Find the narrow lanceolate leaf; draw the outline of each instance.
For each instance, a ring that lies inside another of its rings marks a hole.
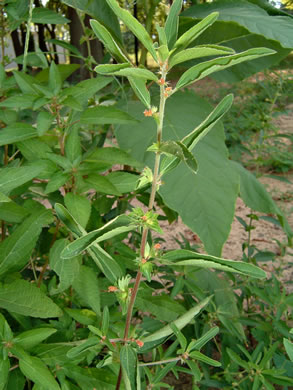
[[[73,284],[73,288],[75,289],[78,294],[87,305],[94,310],[97,315],[100,315],[100,290],[97,277],[96,272],[89,267],[81,266],[79,273],[75,279]]]
[[[157,58],[155,50],[153,46],[153,43],[151,38],[144,27],[127,11],[121,8],[116,0],[106,0],[108,4],[117,16],[139,40],[145,47],[149,51],[153,58],[157,61]]]
[[[200,352],[198,351],[194,351],[189,354],[191,358],[192,358],[205,363],[212,366],[216,367],[220,367],[221,365],[221,363],[217,361],[206,356]]]
[[[174,44],[176,41],[178,32],[178,28],[179,14],[181,10],[182,6],[182,0],[175,0],[172,5],[169,12],[165,25],[165,32],[167,39],[169,49],[172,49]]]
[[[200,303],[189,310],[184,314],[174,321],[173,322],[179,330],[180,330],[188,324],[205,306],[207,306],[211,298],[212,297],[208,297],[201,302]],[[172,334],[174,332],[173,331],[169,325],[166,325],[166,326],[162,328],[154,333],[143,338],[143,342],[151,342],[168,336]]]
[[[226,55],[235,53],[236,52],[232,49],[227,47],[214,45],[207,45],[203,46],[199,46],[194,48],[187,49],[176,54],[172,56],[171,57],[169,63],[169,68],[171,68],[176,65],[193,59],[210,56]]]
[[[287,339],[284,338],[283,341],[285,349],[291,361],[293,362],[293,343]]]
[[[144,79],[140,79],[133,77],[128,77],[128,79],[133,90],[142,103],[148,108],[150,108],[151,105],[151,101],[150,94],[146,86],[146,80]]]
[[[211,25],[216,21],[219,15],[219,13],[217,12],[213,12],[197,24],[191,28],[182,35],[179,38],[176,42],[174,47],[174,51],[178,52],[176,51],[182,50],[188,46],[201,34]]]
[[[120,360],[122,368],[123,378],[126,390],[135,390],[137,389],[136,384],[136,374],[137,356],[135,351],[131,346],[126,344],[121,348],[120,355]]]
[[[131,68],[131,64],[129,63],[121,63],[117,64],[104,64],[96,66],[94,70],[98,73],[104,75],[110,75],[114,73],[124,69]]]
[[[4,390],[8,388],[6,386],[9,374],[10,365],[10,361],[7,357],[4,361],[1,355],[0,364],[0,390]]]
[[[243,52],[229,56],[224,57],[220,57],[209,61],[203,62],[192,67],[187,70],[180,78],[175,88],[178,89],[190,84],[191,83],[199,80],[211,74],[222,70],[237,64],[259,58],[264,56],[271,55],[276,52],[272,50],[267,48],[254,48]]]
[[[62,310],[36,286],[24,280],[19,279],[9,284],[2,284],[0,287],[0,307],[9,311],[27,316],[42,318],[58,317],[62,315]]]
[[[43,209],[34,213],[29,217],[19,226],[15,229],[13,233],[0,244],[0,278],[10,272],[20,271],[25,266],[29,259],[32,251],[41,232],[42,227],[52,222],[52,212],[43,208]]]
[[[171,264],[175,266],[189,266],[207,268],[212,268],[219,269],[225,271],[238,273],[252,277],[259,278],[266,278],[266,273],[262,269],[254,265],[246,263],[246,262],[230,260],[208,255],[196,253],[188,250],[175,250],[167,253],[161,258],[164,260],[169,260],[168,264]]]
[[[98,107],[89,108],[84,111],[80,119],[81,123],[90,124],[126,124],[139,122],[125,112],[111,106],[96,106]]]
[[[133,230],[136,228],[135,225],[131,225],[132,219],[126,215],[120,215],[115,218],[111,221],[106,224],[102,227],[87,234],[79,238],[70,244],[63,250],[62,254],[62,258],[70,258],[76,256],[93,245],[93,244],[98,243],[111,238],[119,234]]]
[[[152,72],[146,69],[133,67],[129,67],[123,66],[123,68],[120,67],[119,63],[117,67],[115,63],[115,65],[98,65],[95,69],[96,72],[101,74],[104,75],[112,75],[117,76],[132,77],[151,80],[156,81],[158,80],[158,77]],[[114,69],[117,68],[117,70]]]
[[[36,328],[31,330],[25,331],[19,334],[13,339],[13,343],[16,344],[21,347],[25,350],[28,351],[45,340],[53,334],[57,332],[57,330],[53,328]]]
[[[188,344],[187,352],[189,352],[195,349],[198,350],[200,350],[204,345],[218,334],[219,330],[219,328],[217,327],[213,327],[208,331],[201,337],[197,340],[195,340],[191,341],[189,345]]]
[[[232,104],[233,100],[233,95],[231,94],[226,96],[208,116],[201,124],[190,133],[181,140],[180,145],[185,145],[188,151],[191,152],[199,141],[210,132],[210,131],[225,114],[230,108]],[[164,174],[168,172],[176,167],[180,161],[180,156],[176,156],[172,157],[166,157],[162,162],[161,169],[161,173]],[[187,160],[192,164],[196,168],[193,159]],[[189,167],[192,169],[192,165]]]
[[[111,283],[115,283],[117,279],[122,276],[122,271],[119,266],[111,256],[103,249],[97,244],[95,244],[90,248],[89,247],[88,252],[93,259],[97,265],[102,271]],[[78,223],[68,211],[65,207],[60,204],[56,203],[55,208],[57,215],[59,218],[65,225],[76,237],[80,237],[87,234],[85,230]]]
[[[38,133],[36,129],[30,125],[25,123],[13,123],[0,131],[0,146],[17,142],[36,137],[38,136]]]
[[[19,360],[19,365],[20,369],[24,375],[42,388],[53,390],[60,390],[60,388],[54,377],[47,367],[42,361],[42,360],[36,357],[28,356]]]
[[[3,194],[7,195],[14,189],[31,180],[39,174],[42,170],[42,166],[38,165],[29,165],[31,166],[20,167],[16,167],[6,168],[0,169],[0,190]]]
[[[129,62],[129,61],[126,55],[125,55],[120,47],[111,34],[106,28],[105,26],[104,26],[96,20],[90,20],[90,23],[93,30],[96,35],[99,39],[104,45],[109,52],[117,61],[124,62]]]

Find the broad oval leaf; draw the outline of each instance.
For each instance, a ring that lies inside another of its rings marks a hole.
[[[129,62],[128,58],[127,57],[117,43],[114,38],[111,34],[106,28],[105,26],[104,26],[96,20],[90,20],[90,23],[93,30],[96,35],[101,41],[109,52],[117,61],[128,62]]]
[[[24,280],[17,280],[9,284],[2,284],[0,287],[0,307],[1,307],[9,311],[27,316],[42,318],[58,317],[62,315],[62,310],[36,286]]]
[[[185,72],[180,78],[176,85],[176,89],[181,88],[189,84],[199,80],[211,74],[222,70],[245,61],[249,61],[255,59],[265,56],[274,54],[276,52],[267,48],[253,48],[240,53],[229,56],[224,57],[220,57],[209,61],[203,62],[192,67]]]
[[[145,47],[157,62],[157,56],[151,38],[144,27],[126,10],[122,9],[118,4],[116,0],[106,0],[108,4],[117,16],[129,29],[140,41]]]
[[[32,22],[34,23],[47,24],[64,24],[69,22],[71,21],[60,14],[50,9],[43,7],[34,7],[32,13]]]
[[[137,359],[137,355],[135,351],[132,346],[127,344],[123,346],[122,347],[120,351],[120,359],[125,387],[126,390],[137,390],[136,383],[136,373]]]
[[[232,49],[227,47],[214,45],[207,45],[203,46],[199,46],[194,48],[190,48],[182,51],[172,56],[171,57],[169,63],[169,68],[171,68],[176,65],[180,63],[188,61],[194,59],[203,57],[221,55],[226,55],[235,53],[236,52]]]

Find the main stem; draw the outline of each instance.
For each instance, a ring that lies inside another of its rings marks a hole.
[[[133,310],[134,305],[138,291],[140,285],[142,274],[140,270],[138,270],[136,277],[134,286],[132,291],[127,313],[126,322],[124,333],[124,342],[126,342],[128,338],[129,328],[130,328]],[[157,191],[159,174],[160,158],[161,153],[158,151],[155,156],[155,163],[153,173],[153,178],[150,197],[149,199],[148,210],[152,210],[154,205],[156,192]],[[157,127],[157,143],[159,147],[162,139],[162,134],[164,115],[166,98],[164,92],[165,94],[165,86],[160,84],[160,100],[159,115]],[[147,242],[148,228],[144,228],[142,234],[142,238],[140,248],[140,254],[141,258],[144,258],[145,251],[145,247]],[[116,386],[116,390],[119,390],[121,382],[122,376],[122,370],[120,364],[120,369],[118,377]],[[162,71],[162,79],[165,80],[167,72],[163,66]]]
[[[27,23],[26,36],[25,41],[25,45],[23,59],[23,72],[26,72],[27,64],[27,60],[28,50],[29,46],[30,32],[32,17],[33,4],[33,0],[30,0],[29,7],[29,15]]]

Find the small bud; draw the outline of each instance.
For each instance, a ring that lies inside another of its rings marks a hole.
[[[115,292],[119,289],[115,286],[109,286],[108,288],[108,292]]]
[[[135,341],[139,348],[143,347],[144,344],[145,343],[140,340],[137,340]]]
[[[164,78],[161,78],[158,80],[158,84],[163,85],[165,85],[165,79]]]
[[[144,264],[148,261],[144,258],[142,258],[141,261],[142,264]]]
[[[154,114],[153,113],[151,109],[147,110],[147,108],[144,112],[144,116],[149,117],[150,117]]]
[[[154,247],[157,251],[158,250],[161,248],[161,244],[158,243],[154,245]]]

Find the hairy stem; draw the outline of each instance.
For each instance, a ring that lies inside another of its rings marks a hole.
[[[27,23],[26,34],[25,44],[23,60],[23,72],[26,72],[27,64],[27,59],[29,43],[30,35],[30,30],[32,18],[33,2],[33,0],[30,0],[29,7],[29,15]]]
[[[128,335],[131,323],[133,309],[136,298],[139,288],[141,280],[142,274],[140,270],[138,270],[135,281],[135,284],[132,291],[130,301],[127,312],[126,323],[124,333],[124,341],[126,342],[128,338]],[[156,152],[154,169],[153,172],[153,178],[150,197],[149,200],[148,209],[151,210],[153,209],[155,201],[155,196],[157,191],[159,174],[160,158],[160,151]],[[157,124],[157,140],[158,146],[162,139],[162,135],[164,115],[166,98],[164,92],[165,94],[165,86],[160,84],[160,99],[159,116]],[[144,257],[146,242],[147,244],[148,228],[144,228],[142,234],[142,238],[140,248],[140,253],[142,259]],[[120,364],[120,369],[116,385],[116,390],[119,390],[121,382],[122,376],[122,370]],[[162,70],[162,79],[166,80],[165,79],[167,71],[166,71],[164,65],[161,70]]]

